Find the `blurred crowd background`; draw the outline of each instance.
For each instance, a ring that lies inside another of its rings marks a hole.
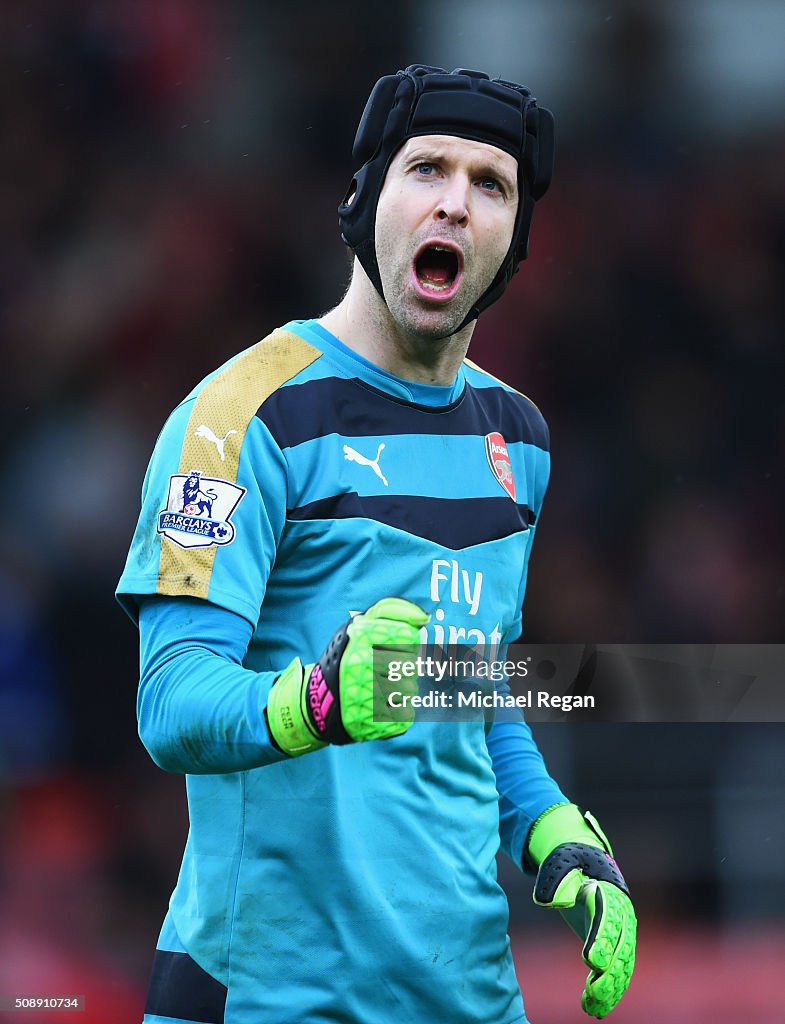
[[[334,211],[353,173],[350,150],[356,124],[373,81],[411,62],[473,67],[525,83],[556,116],[558,146],[554,186],[536,210],[529,259],[502,301],[481,318],[470,355],[537,401],[552,428],[553,476],[533,557],[524,633],[533,642],[782,643],[785,599],[785,345],[785,8],[772,2],[591,0],[432,0],[428,5],[274,4],[256,0],[18,0],[3,6],[0,39],[0,221],[4,242],[0,259],[0,462],[3,490],[0,575],[0,995],[88,993],[87,1023],[138,1021],[157,931],[174,881],[187,825],[182,781],[154,768],[135,734],[136,636],[111,597],[136,518],[146,460],[166,415],[203,375],[286,320],[317,315],[338,300],[348,273]],[[614,1019],[619,1023],[781,1021],[773,971],[784,955],[785,725],[542,725],[537,735],[555,773],[575,799],[594,809],[614,839],[642,911],[640,974]],[[529,882],[502,865],[511,898],[513,943],[534,1023],[578,1021],[581,964],[565,928],[529,906]]]

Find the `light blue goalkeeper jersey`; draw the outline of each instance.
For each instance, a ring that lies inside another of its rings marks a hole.
[[[508,907],[494,870],[499,843],[519,865],[528,829],[543,810],[567,799],[549,776],[527,727],[519,717],[496,723],[417,720],[407,733],[391,740],[332,747],[291,760],[273,747],[263,718],[267,695],[278,674],[295,657],[314,662],[347,616],[390,594],[405,597],[431,612],[425,643],[501,643],[518,637],[529,556],[549,472],[547,428],[532,402],[466,361],[451,388],[417,385],[392,376],[359,357],[313,321],[289,323],[212,374],[173,412],[159,438],[144,482],[142,512],[118,591],[120,602],[142,627],[142,678],[139,697],[140,733],[158,764],[186,774],[191,831],[159,945],[145,1021],[191,1020],[219,1024],[317,1024],[340,1021],[350,1024],[509,1024],[526,1021],[507,938]]]

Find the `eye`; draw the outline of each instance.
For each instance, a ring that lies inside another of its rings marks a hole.
[[[424,176],[433,176],[435,173],[435,167],[433,163],[427,161],[423,161],[416,164],[415,169],[418,173]]]
[[[487,191],[496,192],[503,192],[502,187],[499,181],[493,177],[488,176],[480,179],[479,181],[480,187]]]

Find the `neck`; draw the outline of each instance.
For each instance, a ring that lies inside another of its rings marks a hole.
[[[452,335],[436,339],[407,330],[394,320],[388,308],[356,260],[353,276],[347,293],[338,305],[318,319],[319,323],[337,337],[342,343],[380,368],[403,379],[418,383],[448,386],[453,383],[468,349],[475,321]]]

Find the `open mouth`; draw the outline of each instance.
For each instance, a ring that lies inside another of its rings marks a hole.
[[[453,291],[461,272],[461,262],[458,253],[451,248],[435,244],[424,247],[415,260],[414,267],[417,280],[423,290],[436,296],[446,296]]]

